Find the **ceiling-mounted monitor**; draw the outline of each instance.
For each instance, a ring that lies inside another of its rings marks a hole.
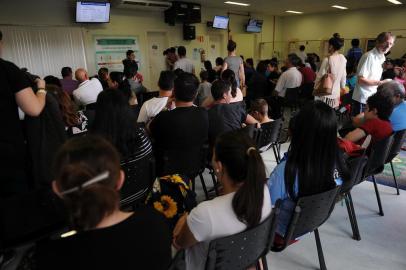
[[[228,29],[229,17],[225,16],[215,16],[213,22],[213,26],[211,27],[218,29]]]
[[[259,33],[262,31],[263,20],[251,19],[253,18],[249,19],[246,28],[246,32]]]
[[[110,3],[102,2],[86,2],[78,1],[76,4],[76,22],[83,23],[105,23],[109,22],[110,18]]]

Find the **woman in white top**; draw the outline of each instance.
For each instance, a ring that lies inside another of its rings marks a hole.
[[[174,230],[174,238],[173,242],[175,247],[186,249],[186,269],[201,270],[205,269],[205,265],[209,244],[211,240],[235,234],[255,226],[268,217],[271,211],[270,196],[265,184],[265,167],[261,155],[247,135],[237,131],[234,131],[220,135],[215,145],[212,163],[219,181],[222,185],[224,194],[212,200],[203,202],[193,209],[190,214],[181,218]]]
[[[227,69],[223,71],[221,75],[221,79],[226,81],[230,83],[231,85],[232,90],[231,91],[232,98],[230,101],[230,103],[239,102],[243,101],[243,94],[240,88],[238,87],[236,77],[235,79],[235,74],[232,70],[228,69]]]
[[[330,71],[333,76],[333,81],[332,94],[330,95],[320,97],[316,97],[316,100],[320,100],[324,102],[333,108],[338,108],[340,99],[340,94],[341,90],[345,88],[346,80],[346,63],[347,61],[344,55],[339,53],[339,49],[340,50],[344,44],[344,40],[337,35],[336,35],[329,40],[329,49],[328,47],[329,56],[325,58],[322,62],[321,66],[316,77],[315,84],[316,86],[323,76],[330,68]]]

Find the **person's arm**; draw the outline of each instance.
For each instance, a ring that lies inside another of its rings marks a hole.
[[[200,107],[202,107],[207,108],[211,106],[211,105],[214,101],[213,97],[211,95],[207,97],[206,97],[202,103]]]
[[[348,133],[344,138],[355,143],[357,142],[366,136],[366,134],[364,130],[360,128],[356,128],[356,129]]]
[[[379,80],[371,80],[366,78],[362,76],[358,76],[358,82],[360,85],[371,86],[378,86],[382,84],[383,82]]]
[[[241,63],[239,69],[239,74],[240,84],[240,88],[244,87],[245,85],[245,76],[244,67],[243,63]]]
[[[364,113],[361,113],[359,114],[354,117],[353,116],[352,122],[353,126],[358,128],[358,127],[362,126],[365,122]]]
[[[198,243],[193,234],[190,230],[186,221],[187,219],[187,214],[184,214],[178,221],[175,227],[173,234],[173,245],[178,249],[185,249],[190,247]]]
[[[38,116],[42,111],[45,106],[46,97],[45,86],[45,81],[37,78],[37,85],[38,89],[42,89],[44,91],[38,91],[35,95],[31,87],[26,88],[19,91],[15,93],[16,102],[17,104],[23,112],[30,116]]]

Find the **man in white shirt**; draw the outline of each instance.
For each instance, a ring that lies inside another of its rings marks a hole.
[[[96,103],[98,94],[104,90],[99,80],[97,78],[89,79],[86,69],[80,68],[75,71],[75,78],[79,83],[79,87],[73,91],[73,96],[77,104],[85,106],[94,103]]]
[[[382,84],[381,78],[383,70],[382,64],[384,63],[385,59],[385,55],[391,48],[394,44],[395,38],[390,32],[383,32],[378,35],[376,40],[376,44],[375,48],[369,51],[362,56],[359,62],[357,70],[358,81],[354,89],[353,96],[352,95],[353,102],[352,111],[353,115],[357,115],[365,110],[365,106],[367,99],[377,91],[377,87]]]
[[[279,97],[283,97],[284,98],[286,94],[286,89],[291,88],[295,88],[300,86],[302,82],[302,76],[301,72],[297,69],[297,67],[301,61],[299,57],[296,54],[292,53],[293,54],[289,54],[285,64],[288,69],[284,72],[283,72],[278,80],[275,90],[278,94]]]
[[[174,66],[174,70],[178,69],[178,68],[186,72],[190,73],[195,74],[195,69],[193,64],[191,60],[187,58],[186,57],[186,49],[184,46],[180,46],[179,48],[178,46],[178,53],[179,59],[175,62]]]
[[[138,117],[137,122],[142,123],[140,122],[146,123],[150,122],[155,116],[169,105],[171,106],[171,109],[173,109],[171,104],[168,102],[172,95],[174,84],[175,74],[171,71],[161,71],[158,83],[159,91],[159,96],[151,99],[143,103]]]

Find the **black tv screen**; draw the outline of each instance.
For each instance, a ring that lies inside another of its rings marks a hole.
[[[84,2],[78,1],[76,5],[76,22],[83,23],[105,23],[109,22],[110,16],[110,3],[96,2]]]
[[[228,29],[228,27],[229,17],[223,16],[215,16],[213,22],[213,28],[222,29]]]
[[[263,20],[249,19],[249,20],[246,27],[246,32],[260,33],[262,30]]]

